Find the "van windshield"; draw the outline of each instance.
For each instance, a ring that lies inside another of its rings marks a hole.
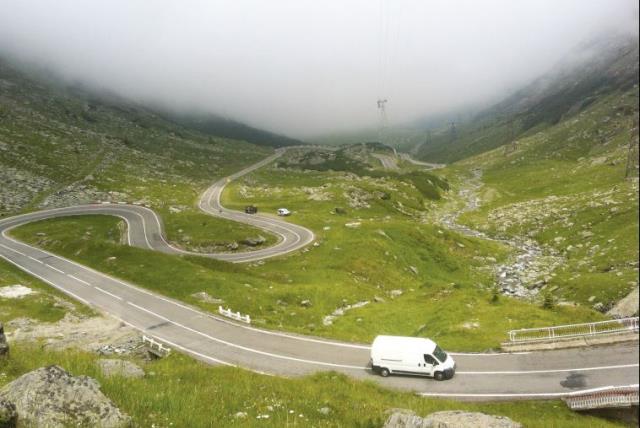
[[[433,355],[442,363],[444,363],[446,361],[447,357],[447,353],[444,351],[438,346],[437,345],[434,351],[433,350]]]

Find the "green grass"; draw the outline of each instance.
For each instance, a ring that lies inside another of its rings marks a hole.
[[[68,310],[68,305],[72,303],[61,293],[54,289],[49,285],[23,272],[4,260],[0,258],[0,287],[9,286],[19,284],[31,289],[36,292],[18,299],[0,298],[0,322],[25,317],[44,322],[54,322],[60,320]],[[76,304],[74,311],[86,314],[92,314],[91,309],[81,304]]]
[[[547,248],[565,257],[566,262],[547,286],[557,297],[587,305],[599,302],[608,308],[634,288],[638,282],[638,180],[624,180],[630,120],[628,115],[621,113],[620,105],[637,104],[637,89],[600,100],[572,119],[521,140],[517,151],[506,155],[501,148],[464,161],[450,168],[449,174],[463,174],[474,167],[484,170],[481,209],[462,215],[461,221],[490,233],[503,236],[531,236]]]
[[[164,359],[150,362],[134,361],[145,369],[146,376],[140,379],[104,378],[96,365],[97,356],[77,351],[54,352],[20,344],[13,344],[10,357],[0,361],[0,387],[24,373],[45,365],[59,364],[74,375],[86,375],[99,380],[103,392],[123,411],[133,417],[134,426],[179,427],[214,427],[218,426],[259,427],[381,427],[387,416],[385,412],[393,407],[411,409],[423,416],[436,411],[451,410],[467,410],[507,416],[527,427],[613,427],[622,425],[570,411],[561,401],[526,401],[486,403],[472,403],[419,397],[413,394],[385,389],[372,382],[357,381],[340,374],[329,372],[293,379],[261,375],[235,368],[207,366],[188,357],[176,354]],[[237,412],[246,412],[247,417],[242,419],[233,417]],[[329,409],[329,414],[323,414],[318,410],[325,407]],[[269,415],[269,419],[257,419],[256,415]]]
[[[388,221],[383,224],[364,220],[360,229],[347,229],[340,223],[333,223],[330,230],[320,229],[318,236],[320,245],[307,251],[261,264],[238,265],[197,257],[172,256],[120,245],[120,220],[103,216],[88,216],[43,221],[26,225],[12,231],[14,236],[136,284],[214,312],[217,308],[213,305],[200,302],[190,295],[202,291],[221,299],[235,310],[250,314],[257,326],[367,343],[381,333],[432,337],[450,350],[483,350],[497,347],[509,329],[529,326],[548,325],[594,319],[594,312],[579,308],[557,307],[552,310],[543,310],[539,306],[505,298],[496,303],[491,302],[491,274],[483,271],[478,257],[500,254],[501,249],[494,244],[466,238],[426,225],[407,225],[401,222]],[[351,304],[366,300],[371,301],[369,305],[349,312],[329,326],[323,326],[322,319],[345,303]],[[392,298],[389,292],[396,289],[404,291],[401,296]],[[313,303],[309,308],[299,303],[308,299]],[[464,326],[474,322],[479,323],[480,328]],[[375,296],[384,298],[384,302],[374,303]],[[411,273],[410,266],[417,267],[418,274]],[[37,236],[44,231],[46,236]]]
[[[79,199],[68,199],[60,205],[90,202],[96,199],[144,203],[161,213],[169,240],[182,248],[200,251],[223,251],[228,244],[261,234],[267,240],[266,245],[275,242],[275,237],[252,227],[205,216],[196,206],[200,194],[213,182],[271,154],[273,149],[256,146],[243,141],[209,136],[167,120],[142,107],[122,99],[101,98],[77,90],[67,90],[56,87],[49,82],[38,82],[0,62],[0,79],[9,83],[3,87],[0,102],[2,117],[0,124],[0,169],[18,170],[11,176],[37,177],[45,183],[40,191],[29,189],[33,186],[10,184],[7,193],[16,193],[24,197],[18,207],[2,205],[5,189],[0,194],[0,217],[23,211],[29,211],[50,207],[46,198],[55,193],[79,195]],[[247,249],[241,243],[239,250]]]

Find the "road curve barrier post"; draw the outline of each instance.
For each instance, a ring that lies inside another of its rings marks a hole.
[[[244,315],[239,312],[234,312],[229,308],[226,309],[221,306],[218,307],[218,312],[219,314],[232,319],[243,322],[247,324],[251,324],[251,318],[248,314]]]
[[[171,348],[164,345],[160,342],[143,334],[142,339],[143,344],[145,344],[150,354],[159,358],[167,356],[171,353]]]

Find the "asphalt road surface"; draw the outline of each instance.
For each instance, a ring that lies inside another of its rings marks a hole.
[[[161,220],[150,209],[136,205],[96,204],[30,213],[0,220],[0,256],[17,267],[82,302],[109,314],[176,349],[212,364],[236,365],[259,372],[287,376],[303,375],[320,370],[333,370],[358,378],[375,380],[386,386],[415,391],[424,395],[447,396],[465,399],[502,399],[558,397],[569,392],[604,386],[638,384],[638,344],[633,343],[593,348],[510,354],[453,354],[458,366],[454,379],[440,382],[420,377],[393,376],[383,379],[368,370],[369,345],[341,342],[259,329],[200,311],[189,306],[96,271],[72,261],[20,242],[7,235],[10,229],[33,221],[62,216],[96,214],[117,216],[125,219],[128,225],[128,243],[138,247],[175,254],[185,252],[170,246],[163,237]],[[202,196],[199,206],[208,213],[259,227],[281,236],[276,246],[249,253],[211,254],[204,255],[232,262],[246,262],[279,255],[298,250],[314,240],[313,232],[270,216],[241,214],[220,206],[220,194],[228,179],[223,179],[212,185]],[[270,162],[281,155],[280,151],[268,158],[230,177],[237,178]]]
[[[397,159],[396,157],[391,155],[377,154],[373,154],[373,156],[377,158],[381,163],[383,167],[383,168],[391,170],[398,170]]]

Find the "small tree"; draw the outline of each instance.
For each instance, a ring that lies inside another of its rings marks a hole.
[[[545,309],[551,309],[555,306],[555,301],[553,295],[549,292],[548,292],[544,294],[542,306]]]
[[[499,302],[500,298],[500,294],[499,289],[498,287],[494,287],[492,293],[491,300],[489,301],[493,304],[497,304]]]

